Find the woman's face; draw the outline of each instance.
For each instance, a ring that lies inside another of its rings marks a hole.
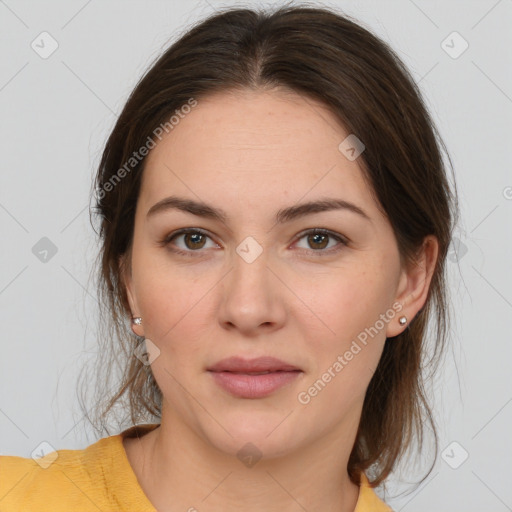
[[[249,92],[216,95],[198,102],[147,156],[136,212],[131,269],[125,276],[132,315],[142,317],[142,325],[134,327],[148,342],[153,374],[164,396],[163,418],[186,427],[206,443],[228,453],[235,453],[249,441],[268,457],[290,452],[323,439],[354,439],[367,386],[377,366],[386,338],[403,331],[397,319],[404,314],[411,319],[422,304],[407,306],[412,281],[401,267],[397,244],[389,221],[383,216],[364,179],[355,153],[338,146],[349,136],[324,106],[296,94]],[[260,377],[243,367],[241,375],[224,365],[211,372],[218,362],[233,357],[249,360],[262,357],[274,357],[298,370],[276,371]],[[345,203],[345,207],[301,206],[321,201]],[[172,197],[181,199],[167,206],[154,206]],[[182,229],[199,230],[188,234],[172,234]],[[328,230],[329,234],[314,234],[314,228]]]

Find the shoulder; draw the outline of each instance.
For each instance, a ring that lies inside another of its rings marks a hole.
[[[108,459],[116,435],[100,440],[86,448],[81,450],[58,450],[39,458],[27,458],[16,456],[0,456],[0,510],[7,512],[29,511],[34,510],[42,511],[46,510],[51,511],[68,510],[74,508],[78,510],[84,509],[84,504],[95,505],[101,509],[106,502],[104,462]]]
[[[393,512],[393,510],[380,499],[370,484],[366,475],[362,472],[360,482],[360,488],[359,497],[354,512]]]
[[[33,459],[16,456],[0,456],[0,512],[61,512],[95,510],[106,512],[119,512],[124,510],[156,512],[140,487],[129,463],[123,445],[123,438],[143,434],[156,428],[159,424],[146,424],[132,427],[118,434],[103,438],[83,449],[69,450],[57,450],[47,454],[43,457]]]

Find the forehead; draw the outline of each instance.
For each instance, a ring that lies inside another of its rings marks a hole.
[[[245,201],[249,204],[270,202],[288,197],[287,203],[297,201],[306,194],[311,197],[337,193],[345,199],[372,201],[358,161],[350,161],[339,149],[339,145],[349,134],[327,107],[321,103],[289,91],[237,91],[216,94],[198,102],[157,144],[147,157],[140,196],[146,210],[155,202],[172,193],[196,196],[210,203],[221,201],[231,204]]]

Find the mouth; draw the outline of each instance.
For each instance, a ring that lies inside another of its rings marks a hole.
[[[251,360],[247,360],[237,357],[233,357],[221,361],[207,369],[212,376],[215,383],[231,395],[240,398],[256,399],[265,397],[275,392],[296,380],[303,371],[297,367],[272,357],[263,357]]]

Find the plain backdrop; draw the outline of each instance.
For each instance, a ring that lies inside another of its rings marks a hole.
[[[0,453],[28,457],[43,440],[58,448],[82,448],[93,442],[76,401],[76,377],[88,351],[94,351],[96,336],[96,299],[88,280],[97,244],[88,216],[90,185],[105,141],[125,100],[145,69],[184,29],[221,6],[276,5],[280,2],[168,1],[87,0],[46,1],[0,0],[0,231],[1,235],[0,314],[2,345],[0,364]],[[452,158],[460,197],[461,215],[449,261],[451,304],[455,314],[446,361],[432,395],[440,433],[439,460],[429,476],[417,489],[410,485],[412,475],[395,473],[380,493],[396,511],[512,511],[511,460],[512,387],[511,383],[512,249],[512,180],[510,150],[512,107],[512,1],[364,0],[323,3],[343,10],[390,43],[408,66],[421,89]]]

